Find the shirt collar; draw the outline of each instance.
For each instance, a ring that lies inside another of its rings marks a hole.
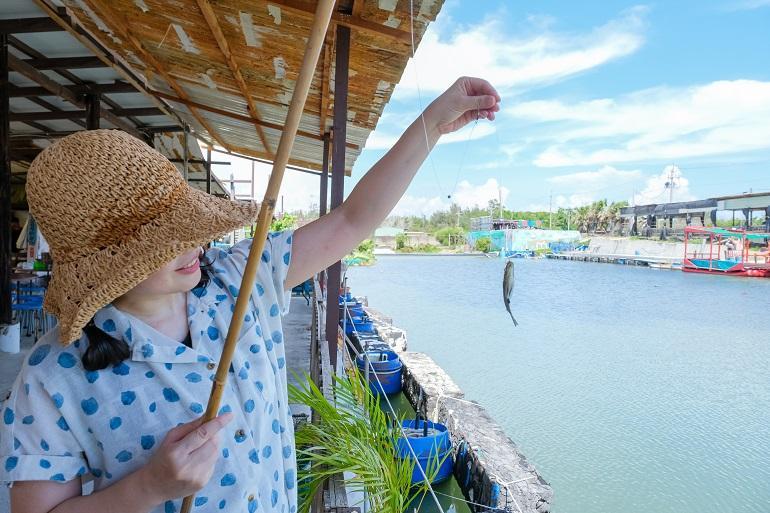
[[[136,361],[142,361],[166,363],[192,363],[200,360],[200,354],[197,350],[197,339],[191,329],[192,348],[159,332],[139,319],[120,310],[111,304],[101,309],[95,314],[94,319],[96,326],[115,338],[123,339],[128,345],[131,352],[131,360]],[[188,293],[188,323],[199,307],[198,302],[192,299],[193,295]]]

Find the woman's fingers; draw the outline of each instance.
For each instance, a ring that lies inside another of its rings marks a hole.
[[[226,413],[209,421],[201,424],[196,428],[191,430],[187,435],[177,442],[178,450],[188,454],[193,452],[214,438],[220,430],[232,420],[232,413]]]

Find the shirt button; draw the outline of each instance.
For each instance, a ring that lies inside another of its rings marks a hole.
[[[245,431],[242,429],[238,429],[235,433],[236,437],[244,437],[245,435]]]
[[[253,501],[255,497],[254,494],[250,494],[247,499],[249,502]]]
[[[208,370],[213,370],[216,366],[217,365],[213,362],[209,362],[206,366]]]

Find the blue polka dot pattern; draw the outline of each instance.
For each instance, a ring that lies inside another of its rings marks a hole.
[[[73,354],[69,353],[61,353],[57,360],[59,365],[64,368],[70,368],[76,365],[77,360]]]
[[[31,366],[36,366],[42,363],[51,350],[51,344],[45,344],[37,347],[35,349],[30,355],[28,359],[28,364]]]
[[[203,414],[215,372],[207,366],[216,363],[230,322],[251,241],[241,241],[228,252],[208,251],[210,282],[188,294],[185,307],[192,345],[186,346],[108,304],[94,315],[95,324],[129,346],[128,358],[118,364],[99,371],[84,370],[80,357],[89,344],[85,336],[64,349],[53,336],[41,339],[26,358],[23,374],[12,392],[15,396],[0,408],[0,428],[4,449],[0,446],[0,477],[50,479],[65,482],[90,472],[97,491],[147,463],[170,427],[186,424]],[[286,362],[280,316],[286,310],[289,296],[283,287],[291,255],[288,233],[272,233],[267,241],[235,353],[230,380],[223,395],[221,413],[233,411],[232,423],[222,430],[220,453],[213,478],[196,494],[195,511],[241,511],[272,513],[296,513],[296,463],[286,390]],[[164,502],[150,512],[180,511],[181,498]]]
[[[179,401],[179,396],[177,392],[172,388],[164,388],[163,391],[163,395],[167,402],[175,402]]]
[[[98,411],[99,407],[98,403],[96,399],[92,397],[81,401],[81,407],[83,411],[86,415],[92,415]]]

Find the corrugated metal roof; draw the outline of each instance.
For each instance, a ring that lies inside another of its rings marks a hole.
[[[280,126],[284,121],[312,22],[315,3],[301,0],[250,0],[208,1],[232,55],[235,67],[230,66],[197,1],[189,0],[135,2],[131,0],[64,0],[68,13],[97,40],[162,96],[199,136],[237,153],[272,159],[280,138]],[[345,168],[349,171],[375,126],[396,84],[400,79],[411,51],[409,40],[409,2],[356,0],[352,16],[335,15],[334,21],[353,26],[350,60],[348,143]],[[332,127],[334,76],[333,32],[331,30],[315,75],[291,158],[290,164],[318,170],[322,162],[322,135]],[[414,0],[415,42],[419,42],[428,23],[434,20],[444,0]],[[247,97],[252,100],[256,112],[249,113]],[[242,76],[246,90],[239,86],[238,73]],[[260,126],[260,121],[279,127]]]

